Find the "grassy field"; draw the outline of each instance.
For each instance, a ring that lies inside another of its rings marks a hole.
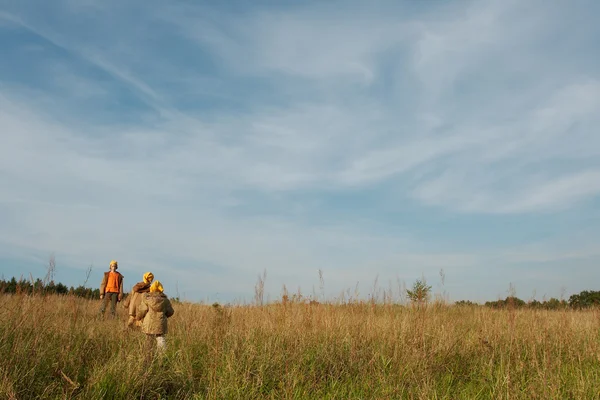
[[[147,359],[144,334],[124,330],[125,310],[119,306],[119,319],[97,319],[98,302],[69,296],[48,296],[0,295],[0,361],[0,399],[54,398],[103,399],[107,398],[256,399],[573,399],[600,399],[600,311],[494,310],[483,307],[459,307],[438,305],[421,308],[366,303],[329,305],[287,304],[221,307],[187,303],[175,304],[175,314],[169,321],[168,350],[164,358]]]

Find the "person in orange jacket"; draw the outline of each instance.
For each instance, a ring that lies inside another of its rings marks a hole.
[[[112,316],[116,317],[116,303],[121,301],[123,294],[123,282],[124,276],[117,271],[118,267],[118,261],[112,260],[109,266],[110,270],[104,273],[103,279],[100,286],[100,299],[103,300],[99,311],[100,315],[104,315],[106,308],[107,302],[111,302],[111,307],[110,311]]]

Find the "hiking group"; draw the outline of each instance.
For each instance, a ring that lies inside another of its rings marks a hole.
[[[143,273],[142,281],[134,285],[129,296],[124,301],[124,307],[128,309],[128,319],[126,325],[128,329],[134,329],[141,328],[142,332],[146,334],[149,342],[156,342],[158,351],[164,351],[166,347],[165,336],[168,331],[167,319],[175,313],[168,296],[164,293],[164,288],[160,281],[155,280],[152,272]],[[105,272],[100,287],[100,299],[102,300],[99,313],[102,317],[106,310],[107,305],[110,301],[110,314],[116,318],[116,304],[123,299],[123,275],[117,271],[118,267],[117,261],[111,260],[109,267],[109,271]]]

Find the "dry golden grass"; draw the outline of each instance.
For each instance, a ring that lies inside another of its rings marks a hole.
[[[148,360],[145,355],[143,334],[125,330],[125,309],[119,308],[119,319],[97,319],[98,302],[73,297],[1,295],[0,334],[0,398],[70,398],[93,399],[110,398],[287,399],[304,398],[351,399],[384,398],[433,399],[600,399],[600,311],[494,310],[482,307],[454,307],[439,304],[423,308],[366,303],[312,305],[287,302],[262,306],[216,307],[190,303],[174,304],[175,314],[169,321],[168,350],[165,358]]]

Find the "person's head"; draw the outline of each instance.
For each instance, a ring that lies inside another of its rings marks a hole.
[[[152,272],[146,272],[143,276],[143,280],[146,284],[150,283],[154,280],[154,276]]]
[[[158,292],[163,293],[164,289],[163,290],[163,286],[160,281],[156,280],[157,281],[154,281],[150,287],[150,292]]]
[[[109,265],[109,269],[112,271],[116,271],[118,268],[118,262],[116,260],[112,260]]]

